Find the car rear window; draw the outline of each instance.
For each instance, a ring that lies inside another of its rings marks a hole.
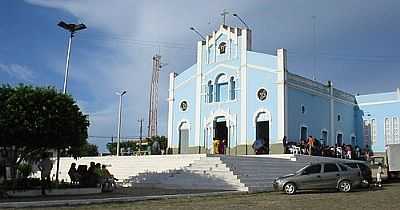
[[[307,174],[311,174],[320,173],[321,171],[321,165],[319,164],[314,164],[316,165],[312,165],[308,167],[304,170],[306,173]]]
[[[325,173],[330,172],[338,172],[339,170],[336,164],[328,163],[326,164],[324,164],[324,171]]]
[[[339,164],[338,164],[341,170],[343,171],[347,171],[347,167],[345,165]]]
[[[346,165],[352,168],[358,168],[356,163],[345,163]]]

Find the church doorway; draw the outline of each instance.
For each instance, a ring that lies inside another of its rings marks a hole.
[[[255,145],[258,147],[261,147],[256,145],[263,145],[262,148],[258,149],[256,147],[256,153],[259,154],[269,154],[270,132],[269,128],[270,126],[270,121],[267,119],[269,119],[266,113],[260,113],[257,118],[256,121],[256,143],[259,143]]]
[[[189,126],[187,122],[184,122],[180,125],[179,130],[179,141],[178,150],[178,154],[188,154],[189,152]]]
[[[229,142],[228,135],[228,130],[227,123],[224,117],[219,117],[214,120],[214,154],[226,154],[226,150],[228,146],[228,140]]]

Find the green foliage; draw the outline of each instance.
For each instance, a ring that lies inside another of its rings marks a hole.
[[[165,151],[168,146],[168,139],[164,136],[153,136],[150,138],[146,138],[146,139],[149,143],[150,146],[151,144],[152,146],[153,142],[158,141],[160,145],[160,149]]]
[[[135,152],[139,151],[139,146],[141,151],[146,151],[150,150],[151,147],[155,141],[158,141],[160,145],[160,149],[166,151],[166,149],[168,145],[168,141],[166,137],[164,136],[154,136],[152,137],[143,139],[142,144],[144,145],[140,145],[140,144],[137,140],[135,141],[124,141],[120,142],[120,147],[121,151],[123,150],[127,151],[129,150],[133,152]],[[107,146],[108,151],[113,155],[117,154],[116,153],[117,144],[118,143],[114,142],[112,143],[108,143]]]
[[[21,85],[14,87],[4,85],[0,87],[0,145],[13,150],[15,154],[15,161],[32,160],[38,160],[40,154],[45,151],[51,149],[79,148],[87,143],[87,130],[89,123],[87,116],[82,113],[76,103],[70,95],[66,95],[58,92],[52,87],[36,87]],[[80,153],[74,153],[75,158]]]
[[[64,157],[68,157],[72,155],[75,155],[79,157],[83,157],[98,156],[99,154],[97,145],[93,144],[86,143],[80,147],[75,147],[66,149],[66,150],[60,155]]]
[[[25,164],[20,164],[17,169],[22,176],[23,178],[27,178],[32,172],[32,166],[30,164],[24,163]]]
[[[129,150],[133,152],[136,151],[138,151],[139,147],[139,144],[137,142],[131,141],[121,141],[120,144],[120,149],[123,150],[127,151]],[[108,143],[107,146],[108,151],[113,155],[116,155],[117,146],[117,142],[112,142],[114,143]],[[142,150],[144,149],[142,148],[141,148]]]

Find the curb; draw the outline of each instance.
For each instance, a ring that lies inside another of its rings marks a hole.
[[[17,202],[0,203],[0,208],[29,208],[46,207],[67,206],[84,205],[99,204],[119,202],[134,202],[150,200],[162,200],[180,198],[202,197],[220,195],[243,194],[247,194],[247,192],[235,191],[225,191],[221,192],[200,193],[190,194],[185,194],[167,195],[145,196],[124,197],[108,198],[86,199],[64,200],[42,201]]]

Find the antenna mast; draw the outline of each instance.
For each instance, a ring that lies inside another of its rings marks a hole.
[[[157,126],[158,118],[157,120],[158,104],[159,96],[158,92],[159,82],[159,74],[161,66],[161,56],[157,54],[152,58],[153,62],[152,79],[151,81],[150,94],[149,116],[148,124],[148,137],[156,136],[157,134]]]

